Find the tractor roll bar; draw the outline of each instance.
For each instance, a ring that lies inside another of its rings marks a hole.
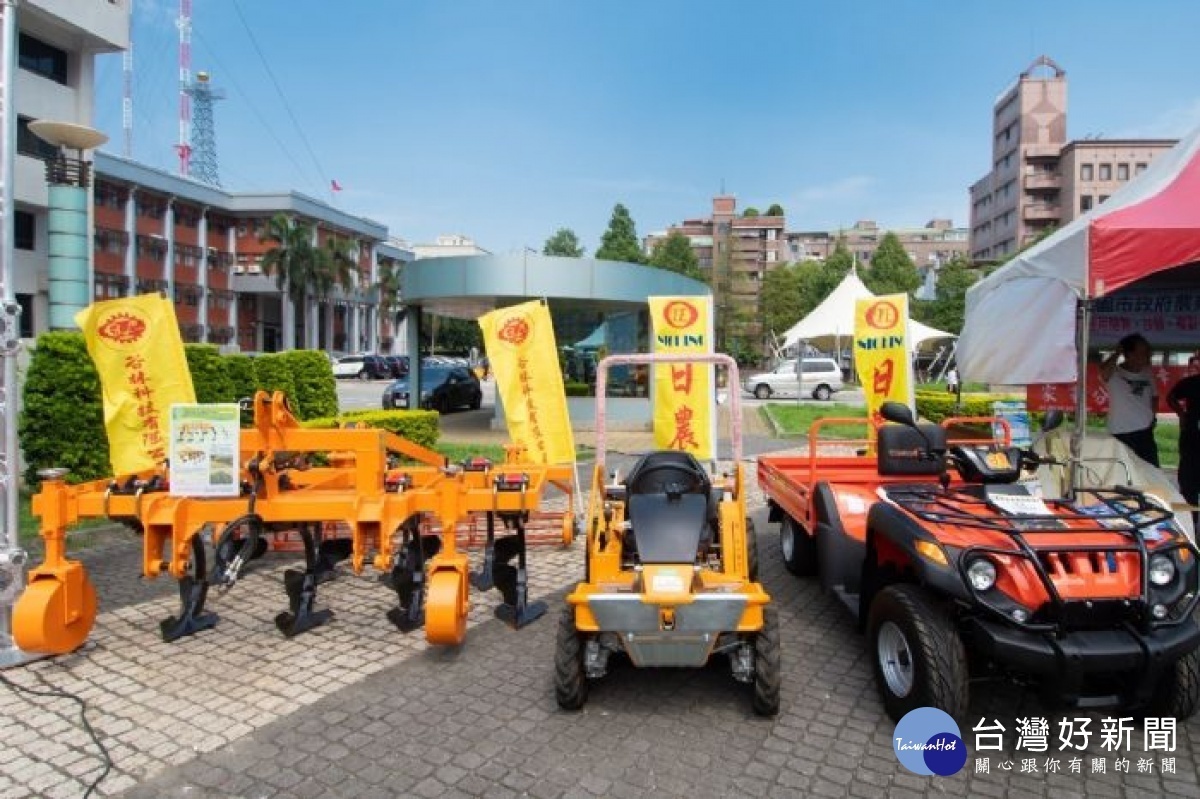
[[[733,461],[740,462],[742,458],[742,451],[740,379],[737,363],[732,357],[724,354],[678,353],[638,353],[610,355],[604,358],[597,365],[596,380],[596,459],[603,463],[605,456],[605,409],[608,368],[617,365],[650,365],[670,363],[694,363],[725,366],[727,374],[727,389],[730,400],[730,433]],[[648,387],[653,379],[652,373],[648,378]],[[714,452],[718,444],[714,441]]]

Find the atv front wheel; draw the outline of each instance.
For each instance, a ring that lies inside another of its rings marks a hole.
[[[785,516],[780,525],[780,547],[785,567],[791,574],[799,576],[811,576],[816,575],[818,568],[816,540],[814,536],[810,536],[801,525],[789,516]]]
[[[555,661],[555,694],[558,705],[565,710],[575,711],[581,709],[586,702],[588,690],[587,679],[583,661],[584,655],[584,643],[575,626],[575,615],[572,606],[567,606],[560,617],[557,633]]]
[[[1149,715],[1160,717],[1171,716],[1183,721],[1194,714],[1200,701],[1200,651],[1193,650],[1176,661],[1172,668],[1162,674],[1147,708]]]
[[[763,625],[754,640],[754,674],[752,707],[756,714],[762,716],[775,716],[780,708],[781,672],[780,634],[777,610],[773,607],[766,607],[763,611]]]
[[[898,584],[883,588],[871,604],[868,621],[869,650],[872,654],[875,677],[889,716],[896,721],[915,708],[926,706],[936,707],[957,718],[964,716],[968,707],[968,668],[964,647],[951,618],[924,589],[914,585]]]

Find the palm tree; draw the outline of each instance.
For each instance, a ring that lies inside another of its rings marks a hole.
[[[348,292],[354,285],[357,265],[352,252],[353,248],[352,243],[348,238],[330,234],[315,253],[315,268],[311,285],[317,301],[326,301],[326,347],[333,347],[332,330],[333,308],[332,303],[328,302],[331,293],[336,286]],[[314,347],[319,346],[319,338],[316,334],[316,324],[310,341]],[[314,320],[320,317],[319,311],[313,314]]]
[[[390,261],[383,261],[380,266],[378,274],[379,300],[379,307],[382,317],[387,320],[386,329],[394,342],[397,336],[397,322],[396,317],[399,310],[400,290],[400,266]]]
[[[269,242],[273,245],[263,255],[260,262],[264,273],[268,275],[274,274],[278,288],[284,293],[282,328],[284,350],[294,348],[296,327],[294,316],[296,307],[304,308],[309,289],[316,277],[318,256],[312,240],[312,227],[280,212],[270,219],[265,230],[258,240],[264,243]]]

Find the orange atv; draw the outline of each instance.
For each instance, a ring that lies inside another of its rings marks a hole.
[[[1192,617],[1200,594],[1196,547],[1175,523],[1172,511],[1154,498],[1130,488],[1077,489],[1071,498],[1043,500],[1020,479],[1023,468],[1052,461],[997,442],[952,443],[945,427],[915,423],[907,406],[886,402],[875,456],[818,457],[814,429],[809,457],[764,457],[759,460],[759,479],[770,503],[770,520],[779,522],[782,557],[792,574],[814,575],[848,606],[867,633],[877,683],[889,715],[898,720],[915,707],[934,706],[960,718],[968,711],[968,677],[1008,676],[1037,685],[1047,697],[1080,707],[1131,706],[1159,716],[1190,717],[1200,699],[1200,628]]]

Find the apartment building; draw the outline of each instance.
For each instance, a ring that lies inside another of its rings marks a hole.
[[[786,253],[788,261],[823,260],[831,254],[840,239],[860,264],[869,264],[880,241],[889,232],[895,234],[909,256],[919,269],[928,264],[940,264],[958,255],[966,255],[968,248],[968,229],[954,226],[950,219],[935,219],[918,228],[883,228],[873,220],[860,220],[851,227],[834,230],[802,231],[790,231],[786,233]]]
[[[17,117],[13,181],[14,205],[12,217],[14,292],[22,311],[20,319],[21,336],[29,337],[46,328],[48,313],[48,193],[44,160],[56,156],[56,149],[40,139],[28,129],[31,121],[50,120],[92,126],[94,109],[95,58],[98,54],[118,52],[128,47],[129,0],[24,0],[6,8],[4,13],[15,13],[18,29],[16,72],[13,77],[13,104]]]
[[[1153,157],[1176,144],[1170,140],[1107,140],[1096,138],[1067,141],[1067,80],[1065,71],[1046,55],[1035,60],[996,100],[993,106],[991,171],[970,187],[970,256],[976,262],[998,261],[1016,252],[1047,231],[1067,223],[1100,202],[1145,167]]]

